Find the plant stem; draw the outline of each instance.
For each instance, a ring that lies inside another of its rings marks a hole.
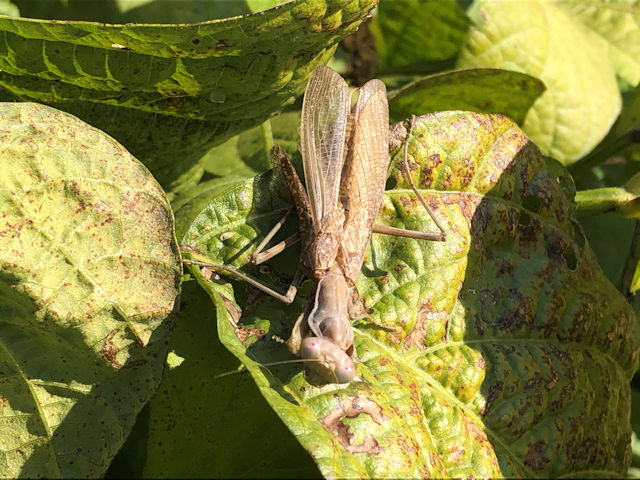
[[[575,196],[575,200],[577,204],[576,212],[576,216],[581,216],[600,215],[608,213],[615,213],[621,216],[629,218],[640,218],[640,198],[632,193],[622,188],[612,187],[602,188],[578,191]]]
[[[269,119],[261,124],[261,130],[266,153],[269,155],[269,153],[274,144],[273,136],[272,132],[271,123]]]
[[[621,280],[622,292],[628,296],[639,290],[640,290],[640,222],[636,220],[635,230],[633,236],[629,254],[623,270]]]

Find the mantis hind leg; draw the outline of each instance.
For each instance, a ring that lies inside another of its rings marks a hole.
[[[408,149],[409,139],[413,130],[416,116],[412,115],[404,144],[404,150],[402,164],[406,178],[412,190],[422,205],[438,228],[440,232],[427,232],[404,229],[377,224],[374,225],[373,232],[389,235],[406,237],[410,238],[435,241],[446,241],[446,232],[441,223],[432,211],[416,187],[411,177],[408,161]]]

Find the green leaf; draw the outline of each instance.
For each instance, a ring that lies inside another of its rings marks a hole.
[[[191,269],[216,304],[220,339],[250,371],[265,398],[315,460],[324,477],[548,477],[595,471],[604,476],[622,475],[630,464],[629,382],[638,365],[640,330],[630,305],[605,277],[594,255],[571,218],[571,209],[555,172],[550,174],[538,150],[512,121],[504,117],[463,112],[442,112],[418,118],[408,145],[412,177],[433,211],[446,224],[447,240],[443,244],[374,234],[356,287],[374,313],[354,324],[359,381],[318,387],[308,384],[298,364],[261,368],[267,362],[292,358],[281,342],[289,336],[293,323],[310,299],[306,284],[292,305],[285,306],[236,285],[236,302],[227,289],[210,280],[210,270]],[[234,186],[211,201],[194,220],[182,243],[218,263],[232,266],[267,282],[274,276],[282,281],[272,287],[284,291],[300,251],[270,262],[271,273],[255,270],[246,263],[249,255],[286,208],[286,192],[270,172]],[[377,221],[395,226],[425,231],[436,229],[398,170],[391,169],[392,190],[386,192]],[[394,165],[400,158],[407,132],[401,123],[391,129],[391,152]]]
[[[444,61],[452,59],[457,55],[464,42],[470,22],[455,0],[405,0],[401,1],[384,1],[380,3],[376,15],[371,23],[370,28],[375,38],[375,47],[379,57],[382,72],[402,71],[427,72]]]
[[[181,309],[168,347],[185,360],[180,366],[171,370],[166,370],[158,391],[149,404],[148,429],[143,440],[147,453],[143,459],[132,444],[131,453],[139,458],[137,463],[142,463],[142,476],[149,478],[240,478],[281,478],[286,477],[309,478],[318,476],[317,468],[309,456],[294,439],[281,421],[263,400],[253,381],[246,371],[218,378],[219,374],[229,374],[238,368],[238,362],[219,341],[215,327],[216,315],[204,291],[194,281],[184,284]]]
[[[622,186],[631,178],[640,172],[640,129],[640,85],[624,95],[624,105],[618,118],[607,136],[590,154],[571,166],[571,172],[576,182],[581,185],[581,189],[615,186]]]
[[[170,324],[169,317],[179,292],[181,265],[173,230],[173,216],[163,191],[145,168],[111,138],[67,114],[35,103],[0,104],[0,144],[4,167],[0,176],[0,259],[0,309],[3,313],[0,323],[0,376],[3,380],[0,395],[3,407],[0,437],[4,453],[2,475],[8,477],[97,477],[103,475],[134,424],[135,418],[160,381]]]
[[[398,121],[413,114],[422,114],[445,110],[466,110],[484,113],[503,113],[518,123],[522,123],[527,112],[533,103],[545,90],[544,84],[536,78],[521,73],[494,69],[470,69],[450,72],[424,77],[388,94],[390,114],[393,121]]]
[[[535,101],[524,122],[523,130],[546,154],[568,165],[589,153],[604,137],[620,112],[621,100],[616,81],[616,73],[607,43],[599,36],[577,21],[577,17],[563,7],[563,2],[553,3],[542,0],[522,2],[494,2],[486,0],[477,0],[469,12],[475,24],[458,60],[460,68],[491,67],[523,72],[541,79],[548,89]],[[598,8],[599,3],[589,2]]]
[[[187,178],[193,183],[203,171],[198,162],[210,148],[247,129],[258,125],[302,93],[311,72],[316,66],[327,62],[341,39],[355,30],[378,0],[295,0],[279,7],[251,15],[191,24],[111,24],[84,22],[68,22],[0,17],[0,28],[5,40],[0,50],[0,87],[5,90],[3,97],[33,100],[70,112],[113,136],[148,166],[166,190],[175,190]]]
[[[290,152],[296,152],[298,138],[297,129],[300,119],[300,113],[296,111],[283,114],[272,118],[265,124],[237,135],[223,144],[210,150],[204,157],[204,163],[207,173],[218,177],[201,183],[195,187],[189,189],[172,201],[172,205],[176,214],[176,233],[178,238],[182,238],[190,224],[199,212],[209,203],[211,198],[240,182],[270,168],[268,160],[268,152],[274,141]]]
[[[221,177],[232,175],[246,179],[269,169],[268,153],[274,141],[289,151],[296,151],[298,138],[297,129],[300,122],[300,113],[296,111],[276,116],[271,119],[265,124],[246,131],[230,139],[222,145],[214,148],[207,153],[204,160],[206,171],[214,175]]]
[[[20,5],[24,17],[53,19],[60,20],[74,20],[116,23],[192,23],[247,14],[267,9],[286,2],[287,0],[132,0],[114,0],[107,2],[100,0],[50,0],[39,2],[35,2],[31,0],[15,0]]]
[[[632,464],[627,475],[633,474],[634,478],[638,478],[638,474],[640,474],[640,438],[638,438],[637,432],[640,432],[640,393],[637,387],[632,386],[631,391],[632,404],[633,406],[631,417],[631,424],[633,429],[631,442],[632,456],[633,457]]]
[[[625,287],[622,280],[626,261],[629,254],[633,239],[636,220],[610,215],[601,215],[597,216],[580,216],[579,221],[587,240],[597,257],[599,264],[607,277],[620,291],[624,291]]]

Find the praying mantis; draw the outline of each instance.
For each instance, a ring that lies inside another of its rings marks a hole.
[[[290,350],[304,359],[313,360],[308,367],[321,382],[348,383],[355,378],[354,361],[357,357],[353,344],[354,336],[350,321],[367,313],[362,307],[355,285],[372,232],[444,241],[446,237],[444,229],[423,200],[425,207],[440,230],[436,233],[411,231],[375,225],[385,187],[388,164],[388,107],[385,84],[379,80],[371,80],[358,90],[358,98],[352,109],[347,83],[330,67],[320,66],[313,71],[304,95],[300,133],[306,191],[283,149],[274,146],[272,160],[292,193],[299,219],[302,253],[299,271],[317,282],[310,310],[298,318],[287,344]],[[288,239],[266,251],[261,249],[281,226],[281,221],[266,237],[253,255],[253,263],[262,263],[294,240]],[[297,276],[283,300],[290,302],[295,294]]]
[[[359,96],[352,108],[347,83],[330,67],[320,66],[313,71],[304,95],[300,129],[300,144],[306,189],[284,150],[276,145],[271,152],[271,159],[292,194],[300,225],[300,232],[265,250],[266,246],[284,223],[286,214],[265,237],[251,257],[253,264],[263,263],[297,241],[302,241],[301,259],[293,281],[285,296],[238,272],[226,271],[287,303],[292,303],[304,275],[316,281],[315,291],[307,311],[298,318],[286,343],[290,351],[307,361],[305,370],[314,383],[348,383],[356,379],[354,337],[351,321],[369,313],[355,287],[356,277],[362,266],[367,245],[373,232],[427,240],[445,241],[445,230],[420,195],[410,178],[407,161],[407,143],[405,143],[404,167],[411,187],[440,231],[427,233],[374,224],[380,208],[387,178],[389,138],[389,113],[384,82],[373,79],[357,90]]]

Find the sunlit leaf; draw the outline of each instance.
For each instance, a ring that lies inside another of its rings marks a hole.
[[[523,2],[497,2],[486,0],[476,0],[469,13],[475,24],[457,63],[461,68],[480,67],[492,67],[523,72],[543,80],[547,90],[536,101],[525,119],[523,129],[544,153],[568,165],[589,153],[604,137],[620,112],[621,101],[616,79],[615,61],[610,57],[611,50],[602,36],[585,27],[573,12],[564,8],[565,2],[552,2],[544,0],[535,0]],[[590,8],[597,8],[607,2],[589,2]],[[637,17],[639,12],[631,7],[628,12]]]
[[[8,477],[97,477],[103,475],[133,426],[136,416],[160,382],[170,324],[168,318],[178,294],[181,268],[173,230],[173,216],[163,191],[146,169],[113,139],[67,114],[35,103],[0,104],[0,146],[4,167],[0,176],[0,311],[0,375],[2,475]]]
[[[357,28],[378,0],[294,0],[279,7],[249,15],[190,24],[111,24],[87,22],[66,22],[25,18],[0,17],[0,27],[4,40],[0,52],[0,87],[3,99],[38,101],[72,113],[113,136],[149,167],[165,190],[174,190],[186,182],[196,183],[204,168],[198,163],[209,148],[247,129],[258,125],[301,94],[313,68],[328,61],[340,40]]]
[[[556,5],[567,13],[575,16],[576,20],[584,24],[606,42],[613,65],[617,74],[630,85],[637,85],[640,81],[640,0],[601,0],[585,2],[580,0],[555,0]]]

